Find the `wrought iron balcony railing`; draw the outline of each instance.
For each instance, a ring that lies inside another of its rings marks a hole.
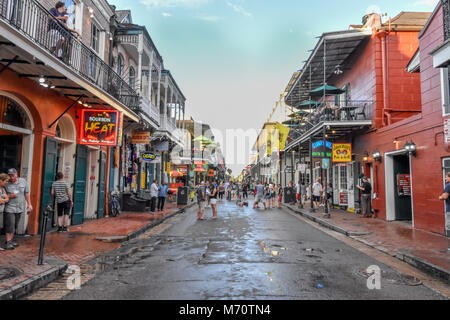
[[[445,40],[448,40],[450,37],[450,1],[448,0],[441,0],[441,1],[443,8],[444,29],[444,34]]]
[[[101,89],[131,109],[135,111],[139,109],[139,95],[106,63],[91,49],[86,46],[61,23],[57,20],[39,3],[35,0],[0,0],[0,18],[4,20],[46,51],[61,60],[80,76]]]

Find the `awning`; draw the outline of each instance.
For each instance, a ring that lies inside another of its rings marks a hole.
[[[327,85],[323,85],[315,89],[310,92],[310,96],[315,97],[323,97],[324,93],[328,96],[343,94],[345,91],[341,89],[337,88],[333,86]]]
[[[430,52],[430,53],[433,57],[433,64],[434,68],[444,68],[450,65],[450,39],[446,41],[441,45],[437,48]]]
[[[309,100],[309,94],[311,90],[324,84],[324,53],[326,53],[326,66],[325,83],[334,75],[337,67],[344,68],[346,61],[365,40],[370,38],[373,31],[347,30],[337,32],[325,33],[323,34],[298,76],[295,75],[288,86],[285,101],[289,106],[298,106],[302,101]]]

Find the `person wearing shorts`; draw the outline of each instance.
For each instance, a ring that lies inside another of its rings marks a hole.
[[[58,172],[56,176],[56,181],[52,183],[51,194],[54,198],[57,206],[58,220],[58,232],[67,232],[69,231],[67,227],[69,223],[69,218],[71,213],[71,209],[73,205],[70,192],[70,187],[68,183],[64,181],[64,176],[62,172]]]
[[[218,189],[215,184],[212,184],[210,188],[211,192],[210,197],[209,195],[211,207],[213,212],[213,216],[212,219],[217,219],[217,203]]]
[[[312,187],[312,200],[314,204],[314,208],[319,207],[321,202],[321,197],[323,190],[322,186],[319,181],[320,180],[316,180]]]
[[[4,226],[6,237],[5,249],[12,250],[20,245],[14,240],[14,236],[18,228],[21,216],[25,211],[29,214],[33,210],[30,198],[30,190],[26,180],[18,177],[18,173],[16,169],[8,169],[9,181],[5,187],[9,200],[5,205],[4,212]],[[24,205],[26,201],[27,207],[25,210]]]

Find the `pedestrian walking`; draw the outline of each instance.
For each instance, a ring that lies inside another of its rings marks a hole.
[[[51,194],[55,200],[57,208],[58,220],[58,228],[57,232],[68,232],[69,219],[73,205],[73,203],[69,185],[64,179],[64,174],[59,171],[56,175],[56,181],[52,183]]]
[[[357,186],[357,188],[361,190],[361,207],[364,218],[370,218],[372,214],[371,205],[371,201],[372,187],[367,177],[363,177],[362,180],[362,184],[361,186]]]
[[[269,187],[270,197],[271,207],[274,208],[275,208],[276,194],[276,186],[274,184],[270,184]]]
[[[219,199],[222,201],[224,197],[225,191],[225,187],[222,181],[219,186]]]
[[[445,178],[445,185],[444,192],[439,198],[439,200],[445,201],[445,211],[446,235],[448,238],[450,235],[450,173],[447,173],[446,177]],[[450,251],[450,242],[448,250]]]
[[[206,200],[206,187],[205,182],[202,182],[201,185],[197,186],[196,190],[198,209],[198,220],[202,220],[200,221],[206,220],[203,218]]]
[[[218,190],[217,188],[213,183],[210,188],[211,193],[210,196],[210,202],[213,214],[212,220],[213,219],[217,219],[217,202]]]
[[[278,208],[282,209],[283,195],[283,189],[280,183],[278,186]]]
[[[325,206],[326,204],[328,208],[328,216],[330,216],[333,203],[333,188],[332,183],[329,183],[327,187],[325,188],[325,192],[324,196],[326,200]]]
[[[159,188],[157,180],[154,180],[150,188],[151,206],[151,212],[154,213],[155,213],[158,196]]]
[[[300,201],[302,205],[307,201],[307,187],[304,180],[303,182],[302,180],[302,182],[300,186],[300,191],[301,189],[300,193],[301,193]]]
[[[227,200],[230,201],[232,200],[232,185],[233,184],[229,183],[227,189],[226,187],[227,196]]]
[[[159,188],[158,197],[157,210],[161,212],[161,211],[165,211],[164,210],[166,199],[168,192],[168,187],[166,183],[167,182],[163,182],[161,186]]]
[[[299,181],[296,185],[296,197],[297,203],[300,203],[301,201],[301,185]]]
[[[4,212],[4,226],[6,237],[5,250],[12,250],[20,245],[14,240],[14,236],[18,228],[21,216],[26,211],[29,215],[33,209],[30,198],[30,190],[26,180],[18,177],[17,170],[15,169],[8,170],[9,182],[5,185],[5,189],[8,196],[9,200],[5,205]],[[26,209],[24,207],[24,202],[28,203]]]
[[[320,180],[316,180],[312,188],[313,190],[312,195],[312,199],[314,207],[315,208],[319,208],[319,207],[321,203],[321,196],[323,191],[322,184],[318,181]]]
[[[264,193],[264,197],[267,205],[265,209],[271,209],[271,193],[269,184],[266,184],[265,186]]]
[[[255,209],[259,208],[259,204],[262,200],[263,202],[265,210],[266,208],[266,204],[264,201],[264,185],[260,182],[257,183],[255,194],[255,200],[254,204],[253,209]]]
[[[243,186],[243,198],[244,200],[248,200],[248,192],[249,188],[248,184],[245,183]]]

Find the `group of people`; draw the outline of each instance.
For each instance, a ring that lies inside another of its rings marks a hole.
[[[167,196],[169,195],[170,191],[168,187],[166,182],[162,182],[160,186],[158,182],[159,181],[155,180],[154,180],[150,188],[150,209],[152,213],[164,211]]]
[[[264,209],[266,210],[271,209],[276,207],[275,201],[278,203],[278,208],[281,208],[282,204],[283,193],[283,189],[280,184],[278,186],[274,184],[267,184],[269,183],[263,184],[262,182],[258,182],[254,192],[255,194],[255,200],[253,208],[255,209],[259,208],[259,203],[263,201]]]

